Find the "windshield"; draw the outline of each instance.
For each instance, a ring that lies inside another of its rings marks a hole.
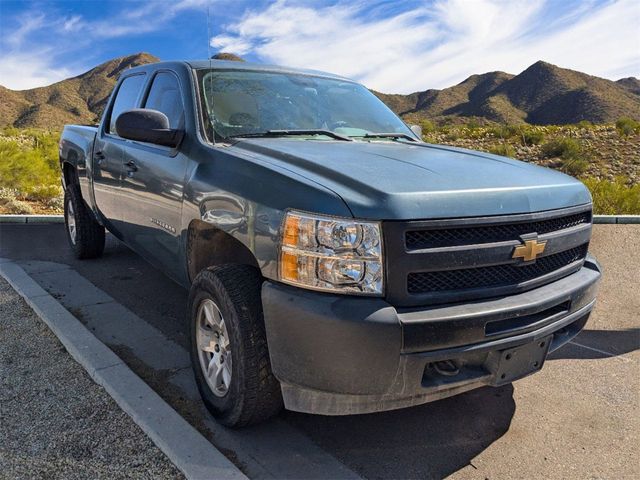
[[[397,133],[415,138],[409,128],[369,90],[358,84],[348,81],[297,74],[234,70],[226,71],[213,71],[199,70],[198,75],[208,130],[213,129],[217,138],[257,135],[275,131],[310,131],[309,136],[313,135],[313,130],[331,132],[346,137],[364,137],[368,134],[379,133]]]

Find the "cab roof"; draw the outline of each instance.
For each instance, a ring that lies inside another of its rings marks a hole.
[[[178,64],[186,65],[192,69],[201,70],[205,70],[210,68],[214,70],[234,70],[257,71],[309,75],[347,81],[354,81],[348,78],[326,72],[308,69],[300,69],[275,65],[271,65],[256,63],[225,60],[190,60],[177,62],[175,61],[167,61],[137,66],[126,72],[141,70],[148,70],[150,66],[153,70],[164,67],[169,68],[174,67]]]

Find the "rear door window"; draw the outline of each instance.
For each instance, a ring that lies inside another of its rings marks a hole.
[[[145,74],[138,74],[125,78],[120,85],[112,108],[108,132],[117,135],[115,124],[118,117],[123,112],[137,107],[140,94],[145,78]]]
[[[181,129],[184,119],[184,111],[178,78],[173,73],[167,72],[160,72],[155,77],[145,103],[145,108],[159,111],[165,114],[169,118],[170,129]]]

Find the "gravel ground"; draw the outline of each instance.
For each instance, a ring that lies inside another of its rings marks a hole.
[[[59,478],[70,479],[81,478],[104,479],[131,478],[182,478],[181,474],[153,443],[117,405],[101,387],[94,383],[82,367],[73,360],[54,335],[4,280],[0,278],[0,478]]]

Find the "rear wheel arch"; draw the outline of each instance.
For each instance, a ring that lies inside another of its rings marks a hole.
[[[229,264],[244,265],[250,266],[260,271],[257,259],[249,248],[230,234],[212,224],[195,218],[189,225],[187,232],[186,248],[187,264],[187,269],[190,282],[194,280],[199,273],[207,268]]]

